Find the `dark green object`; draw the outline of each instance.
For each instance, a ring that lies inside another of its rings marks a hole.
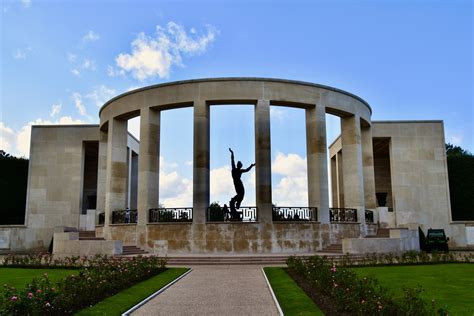
[[[445,234],[444,229],[428,229],[428,231],[425,242],[425,251],[429,252],[434,251],[443,251],[448,252],[448,244],[449,238],[447,238]]]

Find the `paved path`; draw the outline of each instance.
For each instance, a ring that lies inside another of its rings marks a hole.
[[[138,315],[278,315],[277,309],[267,286],[260,266],[224,266],[219,265],[215,266],[193,266],[193,271],[168,289],[147,303],[131,315]]]

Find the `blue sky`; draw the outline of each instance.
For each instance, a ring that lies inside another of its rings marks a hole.
[[[0,147],[16,155],[28,155],[29,125],[55,123],[97,123],[100,104],[113,96],[134,88],[162,82],[207,77],[242,76],[273,77],[316,82],[346,90],[364,98],[373,108],[373,120],[442,119],[445,123],[446,140],[474,152],[473,6],[471,1],[206,1],[77,1],[2,0],[1,19]],[[279,108],[272,111],[272,147],[274,195],[284,196],[279,203],[301,203],[302,196],[286,196],[292,187],[304,188],[304,115],[296,110]],[[168,205],[188,202],[192,174],[189,162],[192,158],[192,109],[184,109],[163,114],[162,145],[162,189],[160,194]],[[212,128],[211,181],[211,200],[225,200],[229,182],[221,183],[229,157],[227,147],[233,146],[245,165],[252,163],[253,147],[252,124],[234,124],[233,115],[249,122],[254,114],[250,106],[214,107],[211,111]],[[333,138],[338,133],[338,121],[328,117],[328,137]],[[253,174],[246,177],[248,188],[248,204],[253,202],[252,184]],[[233,133],[237,129],[243,131],[243,140],[236,139]],[[132,131],[137,125],[136,121],[129,124]],[[176,138],[180,139],[181,146],[176,146]]]

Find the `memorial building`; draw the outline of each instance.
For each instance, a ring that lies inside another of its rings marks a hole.
[[[328,251],[349,253],[382,252],[397,252],[419,249],[418,229],[443,228],[450,239],[450,246],[464,247],[474,243],[472,227],[452,221],[451,214],[443,121],[371,121],[372,109],[366,101],[346,91],[313,83],[288,80],[259,78],[216,78],[172,82],[145,87],[122,94],[106,102],[100,110],[100,125],[32,126],[25,224],[18,226],[0,226],[0,248],[15,251],[44,250],[51,247],[56,254],[122,254],[126,248],[162,255],[212,255],[305,254]],[[254,106],[256,206],[237,208],[239,216],[231,216],[219,207],[210,207],[210,107],[224,104],[248,104]],[[277,207],[272,203],[270,106],[296,107],[305,110],[308,192],[307,207]],[[193,107],[193,204],[177,208],[160,208],[159,200],[160,154],[160,111]],[[340,117],[341,135],[330,145],[326,138],[326,113]],[[127,120],[140,116],[140,141],[127,132]]]

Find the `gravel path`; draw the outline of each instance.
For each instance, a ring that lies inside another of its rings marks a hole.
[[[147,303],[131,315],[138,315],[278,315],[277,309],[267,286],[260,266],[249,265],[245,266],[217,266],[193,266],[193,271],[168,289]]]

